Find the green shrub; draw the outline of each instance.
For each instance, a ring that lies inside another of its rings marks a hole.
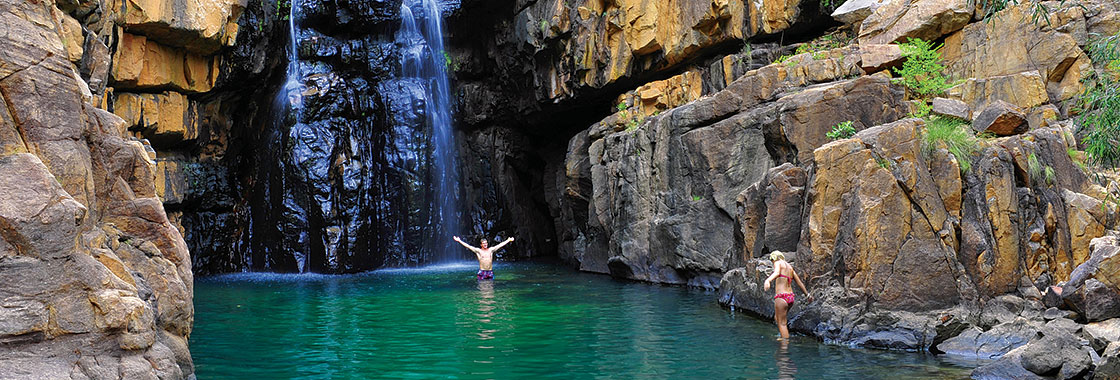
[[[831,130],[825,134],[829,138],[833,140],[849,138],[855,135],[856,131],[853,125],[853,121],[844,121],[833,126]]]
[[[913,103],[916,109],[907,116],[910,117],[925,118],[929,116],[932,110],[932,106],[927,102],[923,98]]]
[[[938,147],[940,143],[944,143],[950,153],[955,156],[962,172],[967,172],[971,171],[972,155],[980,149],[980,142],[973,133],[968,122],[960,119],[954,118],[934,116],[927,121],[924,137],[924,147],[927,154],[932,154]]]
[[[1105,65],[1102,73],[1091,72],[1084,80],[1085,90],[1078,99],[1078,124],[1084,137],[1082,141],[1091,164],[1115,167],[1120,161],[1120,124],[1120,82],[1117,78],[1120,66],[1120,34],[1108,37],[1094,39],[1086,46],[1091,60],[1096,63]]]
[[[625,131],[630,132],[634,131],[640,126],[642,121],[644,121],[640,118],[634,118],[630,119],[625,130]]]
[[[903,56],[906,60],[900,68],[895,68],[895,73],[901,77],[898,81],[908,88],[920,98],[929,98],[941,94],[951,86],[947,78],[943,73],[944,67],[941,62],[940,45],[935,45],[931,42],[920,39],[910,38],[907,42],[899,45]]]
[[[617,110],[621,112],[627,108],[625,101],[621,102],[616,106],[616,108]]]

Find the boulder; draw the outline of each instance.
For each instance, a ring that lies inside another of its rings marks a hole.
[[[1025,380],[1045,380],[1046,378],[1038,375],[1024,368],[1021,363],[1021,351],[1017,349],[1010,352],[997,360],[979,367],[972,371],[970,375],[971,379],[978,380],[1004,380],[1008,379]]]
[[[1094,372],[1094,379],[1102,379],[1113,380],[1120,379],[1120,342],[1113,342],[1107,347],[1101,355],[1101,359]]]
[[[1027,131],[1029,126],[1026,119],[1026,115],[1021,112],[1013,105],[1003,101],[997,100],[986,107],[979,112],[972,121],[972,127],[978,132],[989,132],[999,136],[1008,136],[1022,133]]]
[[[173,351],[157,348],[173,338],[186,342],[193,320],[193,276],[185,241],[168,221],[161,202],[155,198],[154,167],[141,142],[129,139],[126,121],[98,107],[108,107],[92,95],[105,89],[100,78],[110,63],[96,60],[100,45],[78,40],[71,21],[52,22],[53,5],[64,6],[78,21],[95,23],[110,15],[95,1],[40,1],[0,0],[0,65],[0,203],[0,331],[0,378],[155,378],[161,374],[170,378],[193,378],[188,350]],[[80,75],[72,62],[78,46],[83,46]],[[127,356],[134,365],[126,374],[120,365]],[[156,370],[145,363],[158,363],[162,368]],[[172,81],[152,80],[164,87]],[[98,31],[87,31],[96,40]],[[148,73],[166,70],[157,66]]]
[[[1091,344],[1096,351],[1103,351],[1110,344],[1120,342],[1120,318],[1114,318],[1105,321],[1089,323],[1083,326],[1083,330],[1089,339]]]
[[[903,61],[903,58],[900,47],[896,44],[861,44],[859,48],[861,66],[866,73],[870,74],[889,69],[901,65]],[[844,4],[850,4],[850,2]]]
[[[952,117],[964,120],[971,120],[971,110],[968,104],[959,100],[943,98],[938,97],[932,100],[932,107],[931,114]]]
[[[1002,357],[1009,352],[1030,342],[1044,328],[1040,323],[1019,317],[1004,323],[997,325],[986,331],[973,327],[966,330],[957,336],[948,339],[936,346],[937,350],[946,354],[971,359],[993,359]]]
[[[896,42],[906,42],[907,38],[918,38],[926,40],[936,40],[965,26],[972,18],[973,8],[970,2],[965,0],[909,0],[888,2],[874,10],[872,14],[864,19],[859,30],[859,43],[864,44],[886,44]]]
[[[827,143],[813,152],[816,171],[810,182],[807,235],[803,235],[802,242],[809,250],[803,258],[803,278],[833,273],[845,273],[844,283],[849,287],[872,289],[867,297],[884,309],[919,311],[950,307],[960,301],[962,288],[942,284],[961,284],[956,279],[961,273],[955,259],[953,233],[942,231],[949,216],[921,152],[921,120],[905,119],[859,132],[854,138]]]
[[[1061,295],[1066,305],[1077,311],[1080,316],[1091,322],[1100,321],[1120,316],[1120,289],[1117,285],[1120,280],[1120,247],[1116,235],[1110,235],[1091,240],[1092,253],[1089,259],[1074,269],[1069,280],[1062,290]]]
[[[946,96],[963,101],[973,110],[982,110],[996,101],[1004,101],[1020,109],[1026,110],[1049,102],[1044,79],[1037,70],[1021,73],[985,78],[969,78],[957,85],[946,90]],[[972,118],[964,118],[968,121]]]
[[[1073,334],[1060,332],[1048,332],[1040,339],[1034,340],[1022,348],[1020,352],[1020,363],[1024,369],[1041,376],[1052,376],[1058,379],[1070,379],[1083,377],[1092,368],[1092,361],[1089,354],[1082,347],[1079,341]]]
[[[843,3],[830,15],[836,20],[847,25],[859,24],[874,12],[874,11],[888,1],[884,0],[851,0]]]

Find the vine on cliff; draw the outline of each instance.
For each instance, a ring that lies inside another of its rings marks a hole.
[[[1086,48],[1092,61],[1104,67],[1098,72],[1092,72],[1084,78],[1085,89],[1078,101],[1079,112],[1078,125],[1084,135],[1083,142],[1091,164],[1115,167],[1120,161],[1120,77],[1120,35],[1094,39]]]

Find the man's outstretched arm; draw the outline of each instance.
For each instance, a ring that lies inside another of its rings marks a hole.
[[[492,250],[496,251],[496,250],[500,249],[504,246],[513,241],[514,239],[512,236],[501,243],[493,247]]]
[[[453,239],[457,242],[462,245],[476,254],[477,257],[479,249],[480,248],[474,247],[464,242],[457,236],[453,236]]]

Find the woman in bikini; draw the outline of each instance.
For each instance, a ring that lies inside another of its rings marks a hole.
[[[784,254],[779,251],[775,251],[770,254],[770,258],[773,263],[774,271],[764,282],[764,290],[769,291],[771,282],[780,277],[784,279],[775,281],[775,294],[774,298],[775,320],[780,332],[780,340],[789,338],[789,334],[787,324],[787,313],[790,307],[794,304],[795,300],[792,287],[792,283],[794,280],[805,294],[809,294],[801,280],[790,264],[785,259]],[[808,295],[809,302],[812,302],[812,297]]]

